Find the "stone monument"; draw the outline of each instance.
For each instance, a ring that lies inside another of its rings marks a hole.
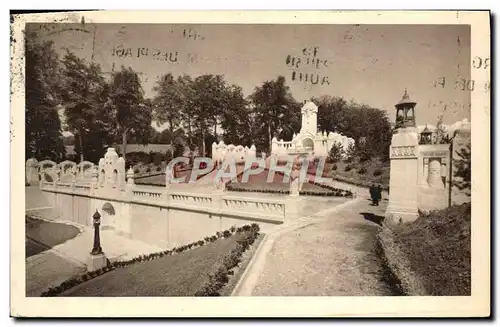
[[[38,162],[35,158],[31,158],[26,161],[26,182],[30,184],[31,185],[38,185],[39,180],[38,167]]]
[[[390,221],[398,223],[403,222],[410,222],[418,218],[418,147],[419,143],[418,132],[415,123],[414,109],[416,105],[415,101],[411,100],[406,90],[400,102],[396,106],[396,131],[392,137],[390,149],[390,191],[389,202],[386,212],[386,218]]]

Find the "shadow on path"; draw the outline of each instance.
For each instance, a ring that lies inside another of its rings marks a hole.
[[[79,229],[73,226],[59,223],[45,221],[26,216],[26,258],[38,254],[75,237],[80,233]]]
[[[368,220],[382,226],[382,223],[385,218],[385,217],[377,215],[372,213],[362,212],[363,213],[359,213],[365,218],[363,219]]]

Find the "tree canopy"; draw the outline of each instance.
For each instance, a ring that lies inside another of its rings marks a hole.
[[[60,159],[64,153],[61,135],[61,123],[57,114],[57,108],[64,108],[65,126],[74,136],[75,148],[81,159],[96,161],[103,155],[106,146],[121,141],[125,150],[127,143],[160,143],[176,145],[179,149],[187,145],[191,150],[198,149],[200,155],[210,155],[212,142],[223,142],[246,146],[255,145],[259,151],[270,151],[272,137],[288,141],[301,130],[301,104],[293,96],[283,76],[262,82],[246,99],[241,87],[227,82],[223,75],[207,74],[193,77],[188,75],[175,76],[168,72],[158,78],[153,89],[154,95],[151,99],[146,98],[138,72],[129,67],[122,67],[107,78],[98,64],[87,62],[68,51],[60,62],[50,43],[39,45],[27,43],[27,74],[33,78],[27,78],[27,132],[27,151],[37,156],[47,155],[52,158]],[[385,111],[338,97],[326,95],[310,99],[318,105],[318,131],[337,132],[354,139],[357,145],[351,149],[336,149],[333,155],[336,159],[341,151],[363,161],[376,156],[387,159],[392,130]],[[160,126],[164,127],[163,131],[156,130]]]
[[[25,109],[26,137],[25,146],[26,158],[33,157],[41,159],[61,160],[65,154],[61,131],[61,121],[58,112],[60,101],[60,93],[61,87],[59,79],[60,67],[57,55],[53,47],[53,43],[49,42],[39,43],[35,34],[28,30],[25,45],[25,54],[26,62],[25,69],[26,75],[25,92],[26,96]]]

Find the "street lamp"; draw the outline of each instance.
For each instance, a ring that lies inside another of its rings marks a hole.
[[[94,243],[93,248],[91,252],[92,255],[98,255],[103,253],[100,245],[100,241],[99,228],[101,220],[101,216],[97,210],[96,208],[96,211],[93,216],[94,234]]]

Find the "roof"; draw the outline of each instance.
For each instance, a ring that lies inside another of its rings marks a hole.
[[[427,124],[424,129],[421,133],[425,133],[430,134],[433,132],[428,128]]]
[[[406,104],[416,104],[416,102],[410,99],[409,95],[406,89],[405,88],[405,92],[402,98],[396,105],[396,107]]]

